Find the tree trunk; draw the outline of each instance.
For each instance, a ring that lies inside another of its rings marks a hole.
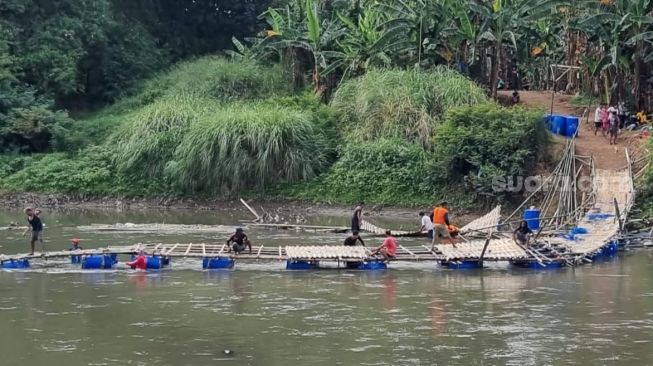
[[[642,41],[637,41],[636,48],[634,58],[634,76],[633,91],[634,105],[637,111],[641,110],[640,109],[641,89],[641,57]]]
[[[497,90],[499,73],[499,69],[501,52],[501,41],[496,41],[494,45],[493,56],[491,68],[491,75],[490,79],[491,89],[491,94],[493,99],[496,100],[498,95]]]

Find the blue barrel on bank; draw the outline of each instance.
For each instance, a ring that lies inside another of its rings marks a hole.
[[[540,209],[531,208],[524,211],[523,219],[527,222],[529,229],[534,230],[539,230],[540,226]]]
[[[552,132],[559,135],[563,135],[564,136],[567,130],[567,121],[566,117],[558,115],[554,115],[552,118]]]
[[[575,136],[578,129],[579,123],[579,118],[574,116],[566,116],[566,128],[565,135],[568,137],[573,137]]]
[[[230,269],[234,267],[234,260],[229,258],[222,257],[218,257],[214,258],[204,257],[202,265],[203,269]]]
[[[1,268],[6,269],[25,269],[30,267],[30,263],[29,263],[28,259],[10,259],[12,260],[5,261],[0,264]]]
[[[551,114],[546,114],[544,117],[545,128],[550,131],[552,130],[552,121],[553,115]]]

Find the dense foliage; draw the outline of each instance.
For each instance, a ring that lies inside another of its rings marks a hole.
[[[145,78],[180,59],[222,50],[229,47],[233,36],[241,37],[256,32],[260,27],[257,17],[271,2],[262,0],[176,1],[124,0],[67,0],[49,1],[27,0],[0,1],[0,151],[12,150],[29,152],[57,150],[59,137],[75,130],[69,124],[65,109],[82,110],[96,107],[115,100],[129,92]]]
[[[567,64],[581,68],[561,79],[557,89],[584,90],[605,99],[629,97],[634,106],[642,105],[643,75],[648,75],[652,2],[648,0],[579,1],[572,7],[557,0],[384,0],[221,0],[217,1],[85,0],[40,1],[12,0],[0,3],[0,150],[8,155],[0,159],[0,186],[7,189],[97,193],[214,195],[254,190],[310,199],[347,202],[418,203],[452,195],[458,198],[469,192],[493,200],[507,198],[490,191],[491,176],[516,176],[531,170],[543,141],[539,112],[501,109],[485,95],[496,96],[500,78],[509,88],[553,86],[549,65]],[[229,55],[231,60],[219,55],[204,56],[218,51]]]

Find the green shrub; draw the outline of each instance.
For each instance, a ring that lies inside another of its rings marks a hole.
[[[318,128],[312,113],[264,103],[244,103],[242,104],[231,104],[218,109],[206,111],[197,123],[193,123],[175,153],[175,160],[169,164],[166,170],[168,178],[186,192],[227,192],[243,188],[255,187],[259,188],[274,184],[286,182],[295,182],[312,178],[326,168],[328,161],[328,141],[324,133]]]
[[[84,150],[77,154],[53,153],[32,158],[27,156],[21,157],[21,169],[13,172],[9,175],[0,178],[0,188],[15,191],[87,194],[120,194],[139,195],[166,194],[170,192],[169,188],[160,181],[148,179],[135,179],[119,173],[113,163],[114,159],[113,153],[105,147],[93,147]]]
[[[377,138],[399,138],[418,143],[426,147],[430,146],[431,140],[436,123],[446,111],[453,107],[478,104],[487,100],[485,94],[475,83],[454,71],[443,67],[438,67],[430,71],[408,70],[371,70],[362,77],[345,82],[336,92],[331,104],[338,114],[341,127],[349,137],[358,140],[373,140]]]
[[[340,158],[331,168],[328,172],[309,184],[293,187],[287,190],[289,194],[298,198],[329,202],[352,203],[363,201],[373,203],[398,204],[408,204],[426,202],[430,200],[439,193],[434,190],[431,184],[432,156],[419,145],[408,144],[398,139],[381,139],[374,142],[353,142],[346,145],[343,150]]]
[[[478,194],[493,195],[492,179],[496,177],[512,177],[525,174],[534,168],[539,150],[547,142],[547,135],[542,122],[543,112],[518,108],[507,109],[491,103],[477,106],[455,108],[448,113],[445,121],[438,129],[435,141],[435,149],[440,167],[436,170],[441,173],[435,180],[452,182],[466,180],[468,187]]]
[[[54,111],[45,105],[38,104],[29,107],[12,109],[6,117],[0,119],[0,152],[5,151],[15,151],[33,153],[61,150],[67,146],[66,135],[72,123],[66,112],[60,111]]]

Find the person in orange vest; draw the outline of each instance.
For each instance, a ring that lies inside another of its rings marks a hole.
[[[450,224],[449,219],[448,202],[444,201],[438,206],[434,209],[433,214],[434,232],[431,251],[433,251],[435,247],[436,241],[439,236],[448,240],[451,245],[455,248],[455,243],[450,234],[449,229]]]

